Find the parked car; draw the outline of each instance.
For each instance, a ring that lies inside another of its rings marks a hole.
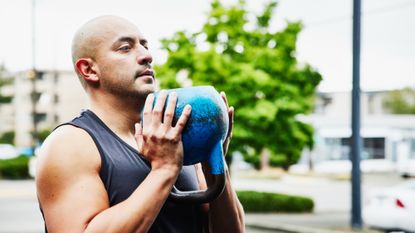
[[[0,144],[0,159],[9,159],[17,157],[19,155],[18,151],[13,145],[9,144]]]
[[[363,219],[366,224],[371,227],[384,230],[387,232],[396,231],[410,232],[415,233],[415,180],[411,180],[390,188],[376,191],[369,195],[363,209]]]
[[[406,161],[405,162],[398,165],[398,171],[401,176],[405,178],[414,177],[415,177],[415,159],[410,159]]]

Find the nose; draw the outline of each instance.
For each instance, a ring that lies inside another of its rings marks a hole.
[[[152,56],[148,50],[141,46],[138,53],[137,62],[138,64],[143,65],[151,64],[153,60]]]

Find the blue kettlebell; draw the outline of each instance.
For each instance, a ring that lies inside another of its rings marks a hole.
[[[191,105],[192,111],[190,116],[182,133],[182,139],[184,152],[183,165],[193,165],[198,163],[207,161],[210,166],[210,171],[213,178],[213,182],[206,190],[188,191],[180,191],[174,185],[170,197],[174,202],[194,203],[205,203],[210,202],[218,197],[223,191],[225,184],[225,164],[223,150],[223,142],[226,138],[229,126],[229,118],[226,105],[221,96],[212,86],[197,86],[167,90],[169,93],[175,91],[178,97],[173,122],[173,126],[181,115],[184,108],[187,104]],[[155,100],[158,94],[156,91]]]

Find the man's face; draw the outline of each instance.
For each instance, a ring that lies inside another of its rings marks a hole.
[[[148,50],[147,41],[134,25],[126,21],[120,20],[115,20],[106,24],[101,28],[102,32],[102,36],[97,41],[95,61],[99,68],[100,88],[110,93],[120,97],[137,98],[141,98],[146,97],[149,93],[154,92],[155,86],[154,74],[151,66],[152,58]]]

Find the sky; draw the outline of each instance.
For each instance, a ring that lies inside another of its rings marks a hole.
[[[133,0],[120,0],[114,1],[92,0],[0,0],[0,63],[4,63],[11,72],[29,69],[34,66],[40,69],[52,69],[71,70],[70,45],[74,32],[85,22],[97,16],[110,14],[124,17],[137,25],[149,41],[155,64],[166,60],[166,53],[160,49],[160,39],[170,37],[175,31],[184,30],[190,32],[199,31],[206,19],[210,4],[209,0],[153,0],[149,1]],[[350,91],[352,83],[352,0],[279,0],[271,30],[278,31],[285,27],[287,21],[300,21],[305,25],[297,40],[297,57],[300,63],[308,63],[323,75],[323,80],[317,88],[321,91]],[[361,88],[368,91],[395,89],[407,86],[415,87],[415,0],[362,0]],[[246,0],[248,9],[258,13],[267,0]],[[35,63],[32,58],[32,25],[35,25]],[[32,1],[35,1],[35,22],[32,21]],[[226,4],[232,4],[235,0],[222,0]]]

